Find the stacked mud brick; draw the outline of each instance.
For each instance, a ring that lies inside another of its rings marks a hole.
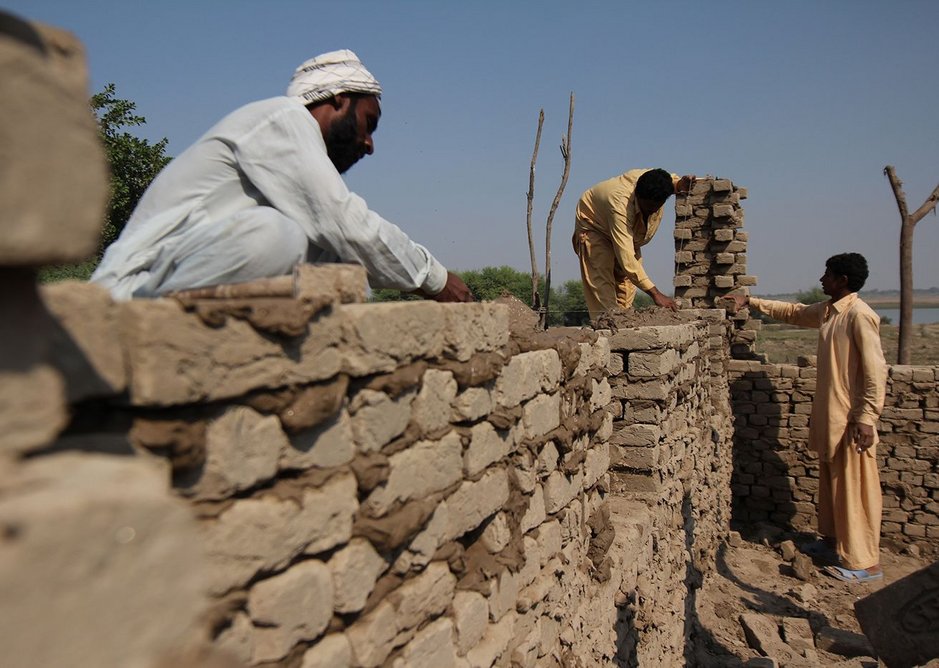
[[[703,177],[698,179],[690,194],[676,196],[675,253],[675,296],[683,301],[686,308],[726,308],[726,303],[720,298],[732,292],[739,292],[757,284],[757,276],[747,275],[747,233],[743,230],[744,214],[741,201],[747,198],[747,191],[726,179]],[[760,322],[749,318],[746,309],[731,315],[735,328],[731,344],[732,355],[736,358],[749,357]]]
[[[75,419],[46,447],[78,468],[99,458],[138,463],[163,476],[146,489],[183,498],[196,524],[178,539],[128,519],[114,528],[117,543],[141,550],[152,544],[174,553],[177,539],[188,541],[178,560],[201,547],[208,568],[193,557],[193,573],[180,580],[203,600],[190,606],[204,614],[201,625],[182,615],[236,665],[315,666],[569,665],[576,655],[588,663],[605,663],[616,653],[616,600],[624,559],[632,559],[644,533],[627,517],[617,535],[607,502],[610,425],[607,340],[577,329],[564,334],[510,333],[505,305],[493,304],[444,305],[431,302],[345,303],[364,296],[364,275],[359,267],[300,268],[289,296],[258,299],[147,300],[116,303],[94,285],[64,283],[43,290],[61,332],[53,356],[64,375]],[[28,569],[28,549],[19,565]]]
[[[808,449],[808,424],[815,387],[816,370],[810,357],[803,366],[766,364],[753,361],[731,361],[731,385],[737,429],[734,458],[734,519],[750,523],[763,521],[800,530],[814,529],[818,489],[818,467],[816,454]],[[923,554],[939,554],[939,367],[889,366],[885,407],[878,425],[880,443],[876,449],[884,496],[882,535],[885,544],[897,547],[914,544]]]
[[[634,628],[636,633],[624,633],[620,658],[624,665],[679,665],[694,637],[694,616],[686,606],[701,586],[704,575],[714,569],[718,546],[726,539],[730,515],[731,446],[733,431],[724,365],[728,351],[724,339],[713,335],[724,328],[724,311],[683,311],[690,322],[683,324],[621,328],[610,336],[614,420],[611,442],[611,505],[644,503],[650,515],[648,551],[639,561],[644,567],[627,575],[621,590],[624,601],[619,622],[622,628]]]

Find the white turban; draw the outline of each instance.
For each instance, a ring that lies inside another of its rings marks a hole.
[[[325,100],[341,93],[359,93],[380,96],[382,91],[381,86],[351,50],[339,50],[319,55],[306,61],[297,68],[287,89],[287,96],[302,98],[306,104]]]

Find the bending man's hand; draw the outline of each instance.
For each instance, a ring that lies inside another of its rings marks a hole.
[[[848,423],[847,432],[849,443],[853,445],[857,453],[861,453],[872,447],[874,440],[874,427],[866,424],[855,422]]]
[[[668,308],[673,311],[678,311],[678,305],[674,300],[660,292],[656,287],[652,287],[648,292],[654,303],[658,306]]]
[[[453,273],[448,271],[448,275],[446,284],[442,290],[435,295],[431,295],[429,298],[439,302],[474,302],[475,299],[472,293],[460,277]]]

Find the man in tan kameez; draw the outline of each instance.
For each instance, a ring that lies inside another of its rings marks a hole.
[[[631,308],[638,288],[650,295],[656,305],[677,310],[676,302],[658,290],[643,268],[640,249],[653,238],[662,220],[664,203],[672,194],[688,192],[696,179],[692,176],[679,177],[660,169],[634,169],[595,185],[583,194],[576,208],[573,247],[579,258],[585,299],[591,319],[614,307]]]
[[[879,557],[882,495],[875,453],[878,438],[876,424],[884,405],[886,369],[879,333],[879,317],[857,294],[868,277],[867,261],[858,253],[845,253],[828,258],[821,282],[823,292],[830,297],[829,301],[806,305],[732,295],[738,306],[749,305],[774,319],[801,326],[818,328],[817,381],[810,423],[809,446],[819,454],[819,477],[818,528],[824,542],[807,551],[818,553],[821,546],[833,547],[840,565],[825,567],[826,572],[843,581],[867,581],[883,578]]]

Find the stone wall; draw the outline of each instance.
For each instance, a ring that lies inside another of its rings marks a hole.
[[[734,518],[744,523],[767,522],[800,530],[814,530],[818,487],[817,456],[807,448],[808,423],[815,386],[816,370],[810,358],[801,366],[772,364],[755,361],[732,361],[731,385],[737,429],[734,457]],[[914,544],[922,552],[939,555],[939,367],[889,366],[885,407],[877,428],[881,440],[876,449],[884,495],[882,534],[884,543],[896,548]]]
[[[11,439],[5,452],[0,513],[14,549],[0,566],[6,601],[45,601],[62,596],[76,604],[31,634],[57,638],[87,606],[110,610],[121,636],[96,634],[93,616],[80,627],[90,642],[109,651],[73,654],[73,665],[125,665],[113,655],[130,651],[138,665],[155,665],[174,652],[247,666],[631,665],[682,661],[694,627],[694,594],[727,530],[730,436],[721,312],[688,312],[680,324],[599,333],[575,329],[537,333],[501,304],[442,305],[431,302],[363,304],[364,276],[356,266],[301,267],[295,276],[207,296],[115,303],[95,285],[65,282],[41,290],[54,330],[47,359],[61,389],[60,401],[31,408],[8,432],[51,409],[54,434]],[[125,644],[155,611],[167,611],[176,626],[144,648]],[[97,568],[111,586],[103,591],[52,575]],[[22,666],[32,665],[28,646],[4,635],[0,643]],[[126,598],[143,591],[145,608]],[[59,515],[74,531],[60,534]]]

